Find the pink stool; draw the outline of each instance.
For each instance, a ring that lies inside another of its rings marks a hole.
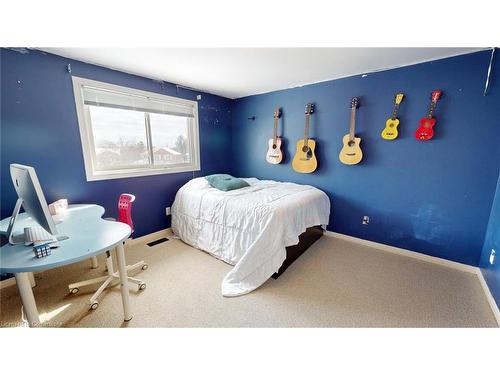
[[[107,287],[114,281],[119,281],[120,280],[118,272],[114,271],[111,251],[107,251],[106,266],[108,275],[68,285],[71,294],[75,294],[79,292],[79,288],[84,286],[91,285],[96,283],[103,282],[101,286],[97,290],[89,300],[90,309],[95,310],[99,306],[99,302],[97,300],[104,290]],[[130,225],[132,234],[134,232],[134,228],[131,214],[133,203],[135,200],[135,195],[124,193],[120,195],[118,203],[118,221]],[[138,269],[146,270],[148,266],[143,260],[132,265],[126,267],[127,271],[134,271]],[[128,281],[137,285],[139,290],[144,290],[146,287],[146,283],[138,279],[129,276]],[[97,259],[94,257],[92,261],[92,268],[97,268]],[[106,218],[106,220],[116,220],[113,218]]]

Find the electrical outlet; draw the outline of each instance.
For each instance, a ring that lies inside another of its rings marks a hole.
[[[171,209],[170,207],[166,207],[165,211],[166,215],[167,216],[171,215]]]
[[[197,95],[196,99],[198,100],[198,101],[202,99],[202,95]]]
[[[493,249],[491,249],[491,251],[489,259],[489,263],[492,265],[494,264],[496,251]]]
[[[362,220],[362,224],[364,225],[368,225],[370,220],[369,216],[364,216]]]

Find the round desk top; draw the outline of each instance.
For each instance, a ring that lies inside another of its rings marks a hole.
[[[69,236],[66,240],[59,241],[60,246],[51,250],[51,255],[41,258],[35,258],[32,246],[6,244],[0,248],[0,272],[5,273],[30,272],[43,270],[57,267],[77,262],[94,256],[111,249],[129,237],[131,230],[127,224],[101,219],[105,211],[101,206],[84,204],[86,205],[70,205],[65,213],[53,217],[56,222],[61,221],[56,226],[59,235]],[[25,213],[19,215],[14,228],[14,235],[18,235],[24,232],[24,228],[39,225],[30,217]],[[10,218],[6,218],[0,222],[0,232],[5,233],[7,229]]]

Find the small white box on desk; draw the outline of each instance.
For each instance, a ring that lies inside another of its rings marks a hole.
[[[64,212],[67,209],[68,205],[68,200],[66,199],[60,199],[52,203],[48,206],[49,210],[49,212],[53,215],[57,215]]]

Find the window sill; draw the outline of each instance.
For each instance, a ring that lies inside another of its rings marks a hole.
[[[140,177],[167,174],[187,172],[200,171],[200,166],[196,165],[189,165],[187,166],[179,166],[167,168],[142,169],[138,170],[125,170],[103,171],[88,173],[86,175],[87,182],[93,181],[108,180],[126,178]]]

